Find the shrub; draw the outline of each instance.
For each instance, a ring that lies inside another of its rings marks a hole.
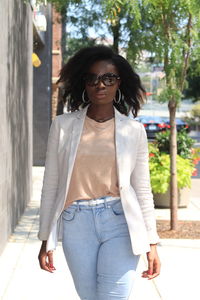
[[[164,193],[168,190],[170,182],[170,157],[168,153],[161,152],[156,144],[150,143],[149,146],[149,162],[150,170],[151,184],[153,193]],[[194,170],[195,170],[193,160],[188,158],[184,158],[179,155],[177,155],[177,175],[178,187],[180,188],[187,187],[191,187],[191,176]]]
[[[185,130],[184,129],[177,133],[177,154],[181,156],[182,158],[186,158],[191,159],[192,157],[191,149],[194,144],[195,141],[190,137],[189,136]],[[156,136],[156,141],[158,148],[160,152],[168,153],[169,155],[170,151],[170,132],[168,129],[167,131],[158,133]]]

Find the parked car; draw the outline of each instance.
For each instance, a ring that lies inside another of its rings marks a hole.
[[[154,116],[140,116],[135,119],[137,120],[143,124],[145,128],[147,135],[148,139],[155,138],[156,133],[163,131],[164,131],[169,128],[170,128],[169,124],[166,123],[162,117]]]
[[[168,117],[150,116],[140,116],[136,118],[136,119],[144,125],[147,135],[148,138],[151,139],[155,138],[156,133],[170,129],[170,122]],[[189,132],[189,125],[185,122],[180,119],[181,118],[176,118],[177,130],[178,131],[180,131],[182,129],[186,129],[187,132]]]
[[[183,129],[185,129],[188,133],[189,131],[189,125],[184,121],[179,118],[176,118],[176,121],[177,131],[179,131]],[[170,122],[169,118],[163,118],[163,119],[165,122],[169,127],[170,129]]]

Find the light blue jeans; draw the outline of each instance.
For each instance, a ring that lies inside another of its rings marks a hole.
[[[131,292],[136,274],[136,268],[139,260],[139,256],[135,256],[132,251],[129,233],[120,199],[103,203],[95,206],[81,205],[81,199],[77,204],[73,204],[63,211],[62,217],[63,219],[63,248],[67,263],[72,275],[76,290],[81,300],[127,300]]]

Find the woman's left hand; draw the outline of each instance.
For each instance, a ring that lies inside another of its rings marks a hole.
[[[148,280],[150,280],[156,277],[160,274],[160,268],[161,266],[157,251],[157,245],[155,244],[153,244],[149,246],[151,248],[150,252],[147,252],[148,270],[147,270],[142,273],[142,277],[144,278],[148,278]]]

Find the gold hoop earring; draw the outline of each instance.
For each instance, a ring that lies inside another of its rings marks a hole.
[[[122,95],[121,91],[119,88],[116,93],[116,95],[118,91],[119,96],[118,94],[118,98],[117,100],[115,95],[114,101],[115,103],[119,103],[121,101]]]
[[[89,103],[89,100],[85,99],[85,92],[86,92],[84,88],[82,95],[82,99],[83,103]]]

